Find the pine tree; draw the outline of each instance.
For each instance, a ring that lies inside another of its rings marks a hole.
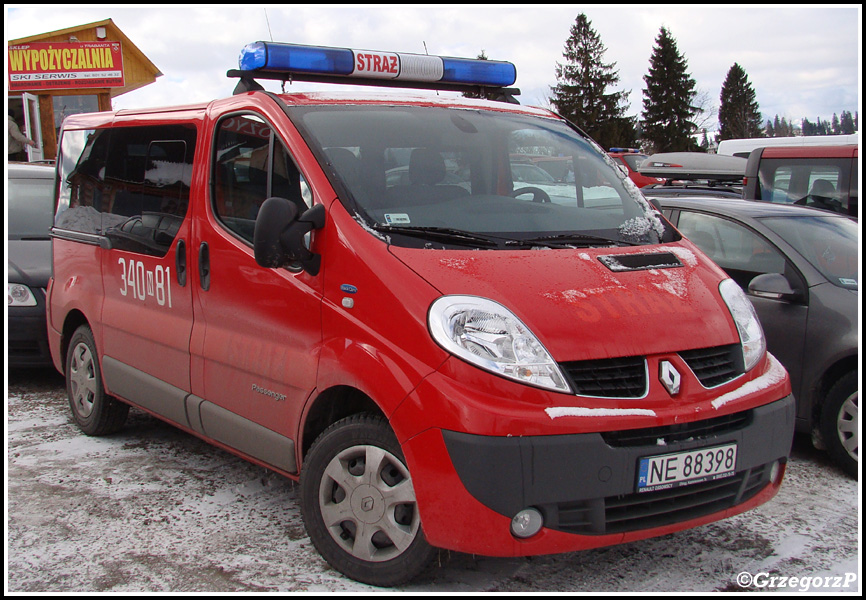
[[[551,88],[552,94],[551,102],[557,112],[577,125],[604,147],[633,145],[636,137],[634,120],[625,116],[626,107],[624,103],[629,92],[607,92],[608,88],[619,83],[619,76],[615,68],[616,63],[604,63],[603,58],[606,49],[585,14],[580,13],[570,29],[570,36],[566,41],[563,56],[566,62],[556,64],[557,85]]]
[[[728,72],[721,91],[719,114],[719,140],[763,137],[761,126],[762,119],[756,99],[756,93],[749,82],[746,72],[735,62]]]
[[[842,134],[853,134],[856,129],[853,117],[851,111],[843,110],[841,114],[840,121],[840,130]]]
[[[644,91],[643,108],[643,139],[652,144],[656,152],[684,151],[695,150],[696,144],[692,136],[696,127],[692,120],[696,112],[693,104],[696,81],[687,73],[687,62],[677,49],[676,43],[666,28],[662,26],[650,59],[650,69],[644,80],[647,86]]]

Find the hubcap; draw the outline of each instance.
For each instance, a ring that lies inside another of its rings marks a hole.
[[[336,455],[327,466],[320,485],[319,505],[324,523],[333,539],[349,554],[364,561],[381,562],[397,557],[408,548],[418,533],[419,522],[414,491],[408,471],[399,459],[389,452],[375,446],[364,445],[349,448]]]
[[[81,342],[73,349],[69,372],[71,401],[74,409],[79,416],[86,418],[91,414],[96,396],[97,388],[93,356],[88,346]]]
[[[854,392],[843,403],[837,417],[837,431],[841,443],[850,457],[857,461],[858,457],[859,434],[858,429],[858,392]]]

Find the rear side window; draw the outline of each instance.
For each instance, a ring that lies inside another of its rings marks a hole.
[[[312,202],[310,189],[282,142],[276,137],[270,125],[256,115],[246,114],[226,118],[218,126],[214,174],[213,202],[216,215],[226,228],[247,242],[252,243],[255,221],[259,208],[266,199],[274,196],[287,199],[295,203],[300,214],[310,207]]]
[[[111,247],[156,256],[164,256],[175,238],[188,209],[193,159],[197,135],[194,126],[178,125],[146,127],[123,127],[94,130],[64,131],[61,144],[60,171],[61,178],[55,227],[74,232],[102,235],[110,239]]]
[[[848,191],[851,178],[851,158],[810,158],[808,159],[762,159],[759,167],[760,199],[772,202],[805,205],[849,214],[849,202]]]

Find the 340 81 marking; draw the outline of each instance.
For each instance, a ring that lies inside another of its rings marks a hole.
[[[170,282],[171,278],[170,268],[159,265],[152,269],[147,269],[143,262],[135,260],[127,260],[123,257],[119,257],[117,262],[120,266],[121,280],[120,292],[123,297],[130,296],[143,302],[149,297],[154,298],[159,306],[172,307],[171,288]]]

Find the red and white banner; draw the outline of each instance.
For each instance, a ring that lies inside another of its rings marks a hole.
[[[46,42],[12,45],[7,47],[8,55],[7,60],[10,91],[21,91],[88,88],[123,87],[124,81],[122,55],[120,42],[112,41],[95,41],[91,42]]]

